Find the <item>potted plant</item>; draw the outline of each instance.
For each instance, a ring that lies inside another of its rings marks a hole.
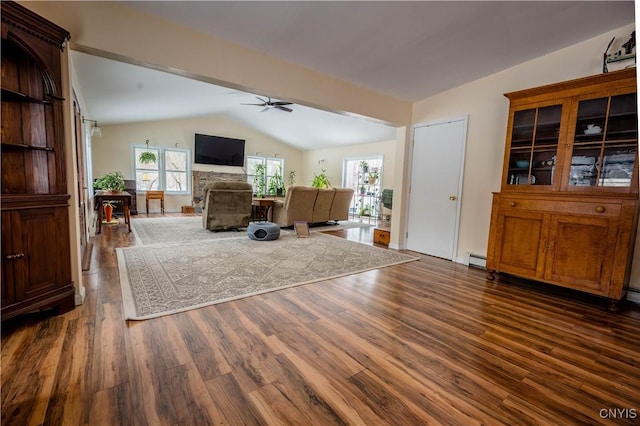
[[[329,188],[331,185],[324,169],[322,169],[320,174],[318,174],[314,173],[314,178],[311,186],[317,188]]]
[[[369,173],[368,178],[368,183],[371,185],[375,184],[375,183],[379,176],[379,172],[377,171],[373,171]]]
[[[138,159],[141,164],[149,164],[156,163],[157,160],[156,155],[154,152],[149,151],[149,140],[146,140],[147,151],[142,152],[139,156]]]
[[[359,189],[360,193],[360,195],[365,195],[366,193],[366,187],[363,185],[361,185]]]
[[[265,178],[266,166],[263,164],[256,164],[255,168],[254,187],[256,192],[256,196],[261,198],[264,197],[266,187]]]
[[[123,174],[120,172],[109,172],[96,179],[93,183],[93,188],[113,192],[122,192],[125,188],[125,182]]]
[[[362,170],[363,174],[368,172],[368,162],[363,160],[360,162],[360,166]]]
[[[103,204],[104,220],[107,224],[111,222],[112,220],[112,216],[114,207],[114,203],[111,201],[104,201]]]
[[[278,164],[276,167],[276,172],[271,178],[269,182],[268,194],[271,195],[280,197],[284,195],[285,188],[284,187],[284,183],[282,177],[282,173],[281,166]]]
[[[295,179],[296,171],[292,170],[290,170],[288,174],[288,182],[290,186],[294,184],[295,183]]]
[[[366,204],[367,205],[362,205],[359,210],[359,215],[362,216],[369,216],[370,214],[370,205]]]

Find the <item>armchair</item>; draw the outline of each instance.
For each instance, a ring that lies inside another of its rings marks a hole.
[[[273,221],[281,227],[293,226],[294,221],[305,221],[311,223],[313,220],[313,214],[315,202],[318,192],[317,188],[301,186],[292,186],[287,189],[284,201],[276,203],[273,213]]]
[[[252,204],[252,187],[250,183],[235,181],[216,181],[208,184],[204,187],[203,210],[203,227],[213,231],[232,229],[236,228],[247,227],[251,216]]]

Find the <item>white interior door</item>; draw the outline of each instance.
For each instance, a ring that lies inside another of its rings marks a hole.
[[[464,162],[464,152],[466,137],[466,118],[444,122],[415,126],[414,136],[408,222],[407,249],[451,260],[455,258],[462,177],[462,166]]]

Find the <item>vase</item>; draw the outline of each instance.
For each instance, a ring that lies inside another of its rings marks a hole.
[[[104,204],[103,207],[105,219],[106,223],[110,223],[112,221],[113,207],[112,205],[108,204]]]

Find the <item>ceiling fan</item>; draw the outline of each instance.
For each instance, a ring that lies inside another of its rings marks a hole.
[[[262,112],[266,111],[270,109],[277,109],[288,112],[294,111],[290,108],[286,107],[286,105],[292,105],[292,102],[278,101],[272,101],[270,97],[267,99],[269,100],[256,96],[257,99],[261,101],[261,103],[252,103],[254,104],[246,103],[241,104],[246,105],[263,106],[264,108]]]

